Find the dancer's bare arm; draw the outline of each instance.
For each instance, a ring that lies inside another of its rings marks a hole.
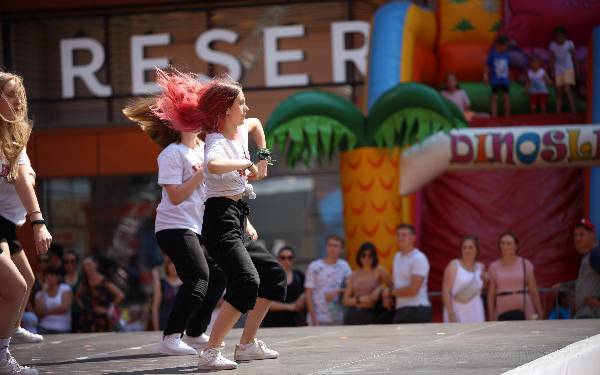
[[[248,132],[253,139],[257,148],[267,148],[265,134],[261,122],[258,118],[247,118]],[[255,175],[255,179],[258,180],[265,178],[267,176],[267,172],[268,162],[265,160],[260,160],[256,165],[259,172]]]
[[[19,165],[18,174],[15,184],[15,188],[18,195],[29,216],[30,221],[38,220],[42,220],[43,218],[35,191],[35,175],[31,167],[27,165]],[[42,254],[46,253],[52,241],[52,237],[47,229],[45,224],[35,224],[33,227],[34,240],[37,253]]]
[[[170,199],[173,204],[177,205],[184,201],[191,196],[191,195],[203,181],[204,177],[203,174],[203,166],[199,164],[194,167],[195,174],[187,180],[180,184],[167,184],[163,185]]]
[[[214,158],[207,163],[207,167],[208,171],[212,174],[221,174],[241,170],[249,169],[252,174],[257,174],[256,166],[249,160],[245,159],[234,159]]]

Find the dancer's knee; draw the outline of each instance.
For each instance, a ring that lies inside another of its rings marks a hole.
[[[269,273],[268,277],[268,281],[264,279],[261,284],[259,290],[259,297],[267,299],[272,301],[276,301],[281,302],[285,300],[287,289],[287,278],[285,272],[282,267],[278,266],[272,268]]]
[[[26,281],[22,275],[18,273],[11,284],[6,287],[2,294],[8,301],[21,302],[25,296],[27,292],[27,285]]]
[[[198,273],[189,276],[183,280],[183,287],[191,292],[192,297],[202,300],[206,296],[209,284],[209,280],[207,276]]]
[[[244,313],[254,308],[258,294],[260,280],[257,274],[250,274],[240,279],[236,282],[227,286],[227,291],[224,299],[240,312]]]

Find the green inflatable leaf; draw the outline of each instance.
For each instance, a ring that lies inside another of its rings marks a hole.
[[[294,166],[296,162],[302,160],[307,166],[314,157],[320,163],[324,156],[331,157],[333,151],[338,151],[354,148],[358,142],[358,137],[347,128],[330,117],[314,116],[304,116],[302,117],[297,117],[279,126],[269,134],[269,139],[275,139],[280,150],[286,157],[289,165]],[[285,148],[287,144],[287,151]]]
[[[327,125],[323,125],[319,130],[320,145],[324,155],[330,159],[332,155],[333,148],[331,144],[332,140],[332,135],[333,131],[331,127]]]
[[[490,29],[491,32],[499,32],[501,27],[501,21],[499,20],[497,20],[492,26]]]
[[[466,32],[475,29],[471,22],[468,20],[463,18],[463,19],[456,24],[453,28],[454,31]]]

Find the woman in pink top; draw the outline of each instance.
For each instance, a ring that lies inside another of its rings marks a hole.
[[[534,268],[531,262],[517,255],[519,242],[515,234],[511,232],[504,232],[499,239],[499,247],[502,257],[491,264],[489,268],[490,281],[487,300],[488,316],[490,321],[505,320],[543,319],[543,312],[538,289],[534,273]]]

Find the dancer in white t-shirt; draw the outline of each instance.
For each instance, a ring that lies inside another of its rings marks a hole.
[[[34,189],[35,177],[25,150],[31,130],[31,125],[28,118],[26,94],[21,77],[10,73],[0,72],[0,225],[0,298],[2,302],[0,306],[0,374],[38,374],[37,370],[19,365],[11,355],[8,349],[11,337],[27,342],[42,342],[42,336],[33,334],[19,326],[34,280],[34,276],[26,256],[16,234],[16,227],[24,224],[27,215],[33,227],[34,241],[38,255],[46,253],[51,243],[52,239],[42,215]]]
[[[261,341],[256,339],[257,330],[269,307],[272,300],[283,301],[286,289],[286,278],[285,273],[276,259],[268,250],[254,242],[250,243],[247,237],[256,241],[258,234],[248,221],[249,207],[241,198],[246,195],[252,198],[256,195],[247,180],[261,177],[261,168],[266,175],[266,165],[271,157],[265,143],[259,144],[258,157],[262,166],[258,167],[250,159],[248,148],[248,130],[254,120],[244,120],[248,109],[240,85],[228,79],[214,79],[203,84],[196,97],[189,100],[181,95],[176,85],[167,86],[164,95],[167,100],[160,107],[160,118],[171,121],[175,127],[189,131],[201,131],[206,134],[204,159],[205,195],[206,199],[202,231],[202,238],[208,252],[227,276],[226,294],[218,316],[213,326],[207,348],[200,354],[199,365],[200,369],[236,369],[238,364],[223,357],[220,351],[221,343],[242,313],[249,311],[243,332],[235,351],[235,360],[245,360],[277,358],[279,353],[270,349]]]
[[[203,173],[204,145],[199,136],[199,132],[182,130],[176,121],[172,122],[159,118],[164,113],[160,111],[166,100],[164,96],[136,99],[122,110],[128,118],[138,124],[154,142],[163,148],[158,157],[158,182],[162,189],[162,197],[157,209],[155,225],[155,231],[158,244],[173,262],[182,281],[169,316],[158,348],[161,353],[169,355],[184,355],[197,354],[196,349],[202,349],[209,339],[204,333],[210,321],[210,314],[224,291],[225,277],[210,258],[201,244],[201,235],[204,196]],[[193,98],[198,88],[198,82],[190,76],[171,75],[158,70],[158,82],[163,88],[170,84],[186,99]]]

